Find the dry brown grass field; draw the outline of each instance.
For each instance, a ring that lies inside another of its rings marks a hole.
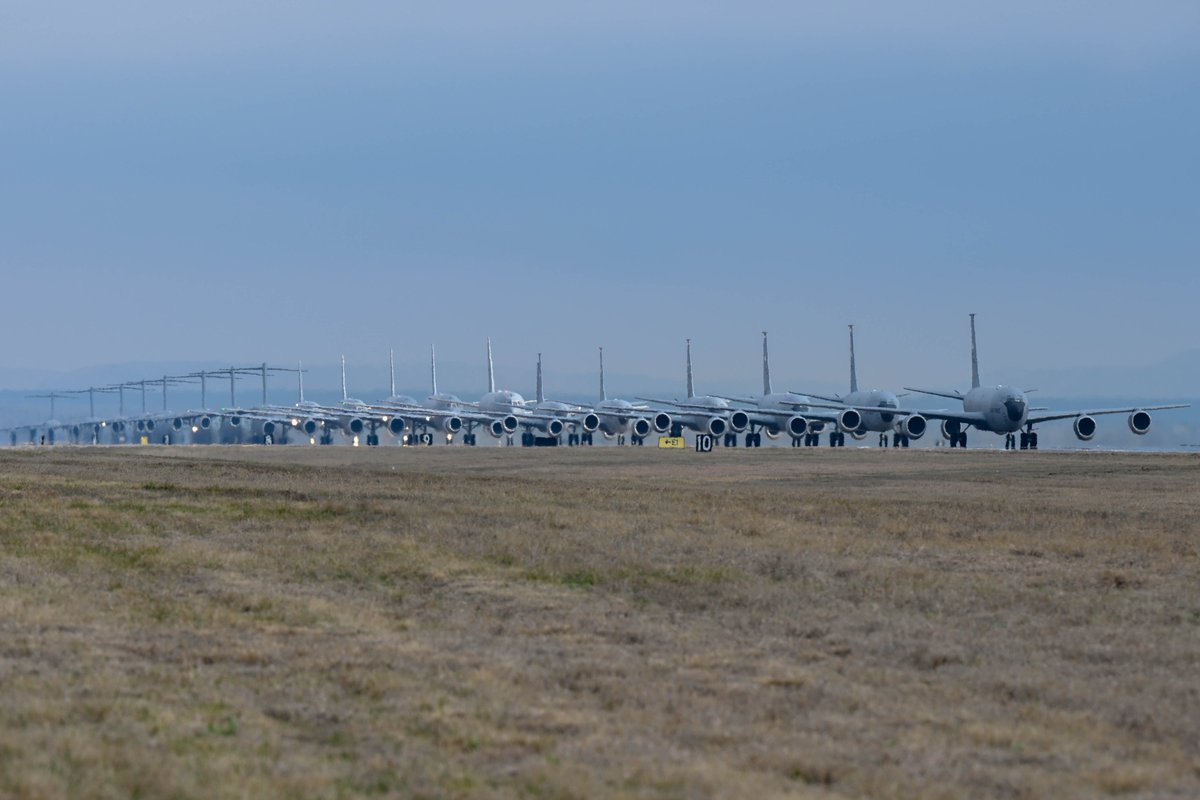
[[[1200,791],[1200,457],[1185,455],[771,449],[701,454],[650,449],[57,448],[0,452],[0,796],[27,797],[745,797],[1195,797]]]

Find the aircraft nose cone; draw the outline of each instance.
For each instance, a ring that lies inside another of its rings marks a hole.
[[[1014,422],[1019,421],[1022,417],[1025,411],[1025,402],[1017,398],[1008,398],[1004,403],[1007,413],[1008,418]]]

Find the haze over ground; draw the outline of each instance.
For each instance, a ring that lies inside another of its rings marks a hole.
[[[863,382],[892,387],[914,382],[961,387],[966,377],[966,312],[979,312],[983,372],[1054,375],[1067,364],[1085,381],[1108,367],[1156,363],[1194,351],[1200,121],[1200,8],[1193,3],[1014,3],[821,4],[571,3],[472,4],[434,7],[377,2],[171,5],[120,0],[104,5],[17,1],[0,10],[0,262],[5,277],[5,370],[74,370],[113,363],[333,363],[343,351],[360,363],[404,347],[417,365],[433,340],[449,363],[475,364],[487,334],[501,347],[500,363],[531,371],[536,351],[561,371],[591,372],[596,345],[607,346],[614,371],[678,382],[685,335],[697,341],[698,380],[756,387],[758,331],[770,330],[778,363],[827,386],[845,382],[845,323],[857,322]]]

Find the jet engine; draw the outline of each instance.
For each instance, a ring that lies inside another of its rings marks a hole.
[[[561,434],[564,428],[564,425],[562,421],[558,419],[551,419],[546,421],[545,429],[549,436],[557,437]]]
[[[947,440],[954,441],[961,431],[961,424],[956,420],[943,420],[940,427],[942,437]]]
[[[821,421],[810,421],[808,424],[808,433],[815,435],[818,435],[824,432],[825,428],[825,422]]]
[[[349,435],[357,436],[363,432],[366,427],[366,423],[361,418],[355,417],[344,418],[341,424],[342,429]]]
[[[1151,423],[1151,417],[1148,412],[1139,410],[1130,414],[1128,418],[1128,424],[1130,431],[1137,435],[1144,435],[1149,431]]]
[[[846,432],[853,438],[858,441],[864,440],[869,432],[865,429],[858,429]]]
[[[1074,432],[1077,438],[1082,441],[1088,441],[1094,438],[1097,428],[1097,424],[1094,418],[1086,414],[1075,419],[1073,423]]]
[[[593,433],[599,429],[601,421],[599,415],[592,413],[588,413],[583,418],[581,422],[581,427],[585,433]]]
[[[193,420],[194,426],[202,430],[207,430],[211,428],[213,424],[213,418],[208,415],[203,415]]]
[[[639,437],[645,437],[649,435],[651,430],[651,425],[649,421],[642,418],[632,420],[631,427],[633,434]]]
[[[498,439],[503,437],[508,433],[502,420],[493,420],[489,426],[489,431],[493,437]]]
[[[519,425],[518,419],[513,415],[510,414],[502,418],[501,423],[505,432],[510,434],[515,432]]]
[[[657,412],[653,418],[653,426],[655,430],[661,433],[669,430],[672,425],[672,420],[670,415],[665,412]]]
[[[787,431],[793,439],[800,439],[809,433],[809,423],[804,417],[797,415],[789,418],[786,424]]]
[[[311,418],[303,419],[299,418],[292,419],[293,426],[298,428],[307,435],[313,436],[320,427],[320,424],[315,420]]]
[[[727,424],[725,420],[718,416],[714,416],[707,419],[703,426],[708,433],[714,436],[721,436],[726,432]]]
[[[838,414],[837,423],[840,431],[852,434],[858,430],[862,423],[862,416],[856,409],[845,409]]]
[[[407,426],[406,422],[403,418],[396,416],[388,420],[387,424],[387,428],[390,433],[395,436],[400,436],[406,430]]]
[[[925,433],[928,426],[926,418],[918,414],[912,414],[902,419],[897,422],[897,430],[903,435],[912,440],[920,439]]]
[[[729,426],[732,431],[738,433],[745,431],[749,424],[749,416],[745,411],[737,410],[732,413],[729,417]]]
[[[235,415],[228,418],[229,425],[233,428],[240,428],[243,421],[241,417]]]
[[[262,431],[264,435],[273,437],[280,433],[282,428],[282,424],[272,420],[267,420],[263,422]]]
[[[171,423],[171,427],[176,431],[180,431],[184,429],[187,425],[187,421],[180,417],[175,417]]]
[[[447,416],[436,419],[430,424],[447,434],[457,434],[463,428],[463,422],[461,418],[457,416]]]

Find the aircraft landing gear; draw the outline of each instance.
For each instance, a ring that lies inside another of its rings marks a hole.
[[[737,435],[734,433],[727,433],[724,435],[723,446],[726,447],[737,447]]]
[[[892,447],[902,447],[906,448],[910,446],[910,441],[909,437],[903,434],[897,433],[893,435]]]
[[[841,432],[835,432],[830,434],[829,439],[829,447],[845,447],[845,434]]]
[[[679,438],[683,436],[682,425],[679,423],[672,423],[669,431],[670,437],[675,438]]]
[[[745,437],[745,447],[761,447],[761,433],[747,433]]]
[[[879,442],[879,447],[888,447],[888,437],[886,433],[880,433]]]
[[[951,435],[949,447],[953,448],[958,447],[966,449],[967,445],[967,435],[965,431]]]
[[[1031,430],[1030,431],[1020,433],[1020,450],[1038,450],[1038,435]]]
[[[369,446],[379,446],[379,436],[373,433],[366,436],[366,444]]]
[[[462,438],[462,444],[465,446],[476,446],[476,435],[473,433],[466,433]]]
[[[620,446],[625,444],[625,440],[626,438],[624,434],[617,434],[617,445]]]

